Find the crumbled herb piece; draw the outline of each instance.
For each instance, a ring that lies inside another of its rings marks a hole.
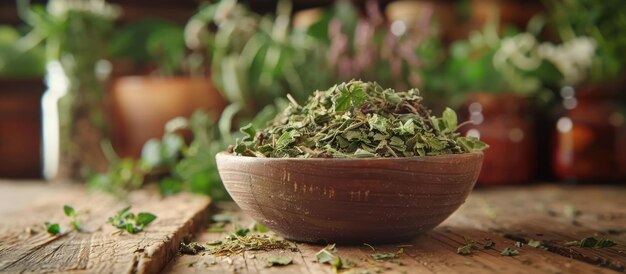
[[[316,253],[316,258],[318,262],[323,264],[325,263],[330,265],[336,273],[339,270],[356,266],[355,262],[348,260],[342,260],[337,254],[336,244],[331,244],[322,249]]]
[[[201,245],[196,242],[185,243],[183,240],[180,244],[180,246],[179,250],[182,254],[195,255],[202,251],[205,251],[206,249],[207,248]]]
[[[290,264],[294,261],[292,257],[280,256],[271,255],[273,256],[268,256],[266,259],[266,267],[279,266],[285,266]]]
[[[116,228],[124,230],[132,234],[138,233],[143,231],[143,229],[157,218],[155,215],[147,212],[141,212],[136,215],[130,211],[131,207],[129,206],[117,212],[114,217],[109,217],[107,222],[112,224]]]
[[[457,131],[458,123],[456,113],[451,109],[447,108],[440,117],[432,116],[431,111],[421,104],[422,98],[416,89],[403,92],[397,92],[391,89],[385,89],[376,83],[371,82],[352,81],[331,87],[325,91],[316,91],[304,105],[293,103],[264,130],[255,130],[249,125],[240,129],[248,136],[236,142],[232,152],[237,155],[280,158],[287,157],[307,158],[314,157],[352,158],[373,157],[401,157],[424,156],[464,153],[485,150],[488,146],[474,137],[462,137]]]
[[[57,235],[61,233],[61,229],[59,224],[57,223],[53,223],[45,222],[44,225],[47,232],[52,235]]]
[[[319,263],[325,263],[330,262],[335,256],[336,258],[336,246],[337,245],[333,244],[327,246],[316,253],[316,258]]]
[[[403,248],[400,248],[397,252],[383,253],[379,253],[371,254],[370,257],[375,260],[377,261],[381,261],[388,260],[396,259],[405,252]]]
[[[532,240],[532,239],[528,241],[527,245],[535,248],[539,248],[543,247],[543,246],[542,242],[537,240]]]
[[[289,249],[297,251],[297,249],[293,243],[284,239],[265,234],[251,233],[249,229],[239,227],[227,235],[224,240],[210,243],[211,247],[207,248],[207,253],[218,256],[229,256],[239,254],[245,251],[257,250],[261,250],[265,251],[279,249]]]
[[[515,241],[515,246],[517,247],[521,247],[525,244],[523,242],[517,241],[516,243]]]
[[[602,239],[598,240],[593,237],[588,237],[579,241],[578,243],[580,247],[595,248],[602,248],[611,247],[617,244],[609,239]]]
[[[464,236],[465,245],[461,246],[458,248],[457,249],[457,253],[461,255],[467,255],[471,254],[473,250],[478,249],[479,249],[479,247],[475,241],[470,238],[466,236]]]
[[[500,254],[500,255],[505,256],[515,256],[520,254],[521,253],[517,250],[513,249],[509,247],[506,247]]]
[[[483,244],[483,248],[485,249],[489,249],[494,247],[495,246],[495,242],[491,241],[487,241]]]
[[[248,235],[251,231],[249,228],[241,227],[237,225],[235,228],[236,229],[232,232],[231,233],[231,237],[244,237]]]

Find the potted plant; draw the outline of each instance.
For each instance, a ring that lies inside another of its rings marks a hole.
[[[575,55],[555,56],[563,68],[572,77],[568,77],[556,87],[561,101],[557,109],[557,121],[554,128],[555,136],[553,167],[556,174],[560,179],[575,180],[615,180],[624,168],[621,158],[624,152],[623,141],[624,113],[620,110],[625,102],[619,99],[623,89],[626,62],[624,58],[626,51],[626,41],[624,34],[626,13],[622,1],[605,1],[600,3],[581,1],[555,1],[548,1],[553,26],[564,44],[573,44],[576,40],[587,39],[592,46],[592,57],[583,65],[572,66],[572,62],[567,60],[578,55],[579,47]]]
[[[473,123],[463,129],[464,134],[480,137],[484,141],[490,143],[491,149],[485,153],[484,168],[479,179],[479,184],[501,184],[526,182],[534,178],[536,168],[535,161],[536,144],[543,140],[535,140],[537,103],[544,101],[550,94],[543,84],[561,80],[562,74],[540,50],[549,44],[539,42],[536,37],[539,32],[537,21],[531,21],[526,32],[518,32],[513,29],[506,30],[501,34],[498,30],[498,25],[494,22],[487,24],[482,32],[473,32],[467,41],[458,41],[451,45],[450,54],[445,66],[445,74],[449,81],[445,82],[442,87],[454,101],[461,104],[461,116],[469,119]]]
[[[18,1],[18,11],[23,20],[32,27],[32,31],[23,38],[24,45],[32,46],[42,42],[45,47],[47,63],[46,69],[48,89],[42,99],[43,122],[44,176],[49,179],[54,178],[76,180],[81,180],[91,169],[102,170],[107,166],[100,147],[101,141],[106,137],[107,127],[102,104],[106,80],[110,71],[110,63],[104,60],[106,56],[106,42],[113,28],[113,22],[119,12],[116,7],[108,4],[102,0],[75,1],[63,0],[51,0],[46,7],[36,6],[31,7],[27,1]]]
[[[138,157],[145,141],[164,135],[163,127],[167,121],[180,116],[190,116],[195,109],[203,109],[213,114],[216,119],[227,103],[214,86],[209,76],[202,68],[202,55],[190,53],[185,44],[183,27],[161,20],[149,18],[129,24],[116,34],[110,46],[110,51],[114,57],[122,59],[126,58],[144,68],[153,63],[154,70],[145,75],[119,76],[114,79],[111,90],[112,109],[117,121],[115,129],[117,138],[114,143],[121,156],[129,156]]]
[[[3,134],[0,141],[0,160],[3,164],[0,168],[0,177],[25,177],[30,178],[41,177],[41,117],[40,100],[44,90],[43,79],[45,64],[43,48],[39,46],[25,51],[19,47],[23,45],[19,42],[22,36],[18,29],[7,25],[0,25],[0,131],[13,134]]]

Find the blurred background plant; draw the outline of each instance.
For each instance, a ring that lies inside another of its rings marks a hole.
[[[40,46],[33,47],[25,51],[22,49],[18,48],[19,42],[23,34],[15,27],[8,25],[0,25],[0,77],[15,78],[43,77],[45,70],[45,60],[44,49]]]
[[[104,83],[110,70],[110,64],[103,60],[106,56],[106,42],[113,29],[113,22],[120,12],[102,0],[77,1],[69,0],[50,0],[46,6],[30,6],[29,1],[19,0],[18,11],[21,17],[32,29],[29,33],[17,42],[17,47],[23,50],[28,50],[43,42],[45,47],[47,66],[48,91],[42,100],[43,114],[45,118],[44,131],[48,138],[44,138],[44,174],[47,178],[78,179],[83,178],[89,169],[101,170],[105,166],[99,144],[106,134],[106,123],[104,114],[101,106],[105,88]]]
[[[474,123],[463,128],[465,134],[479,136],[492,146],[485,154],[485,167],[479,184],[507,184],[541,180],[602,178],[608,180],[626,176],[618,164],[626,165],[626,134],[623,91],[626,2],[615,0],[596,3],[582,0],[506,1],[484,0],[422,1],[273,1],[270,6],[264,2],[228,0],[205,2],[183,1],[172,4],[157,1],[146,7],[133,1],[118,3],[129,12],[114,22],[120,10],[101,1],[49,0],[47,8],[29,8],[28,1],[20,0],[20,14],[30,26],[0,30],[0,67],[13,59],[7,69],[35,72],[40,65],[34,65],[44,52],[48,59],[48,80],[57,91],[70,82],[74,94],[87,94],[97,107],[87,107],[88,113],[77,115],[98,130],[77,130],[95,140],[104,139],[88,132],[111,133],[111,142],[77,142],[67,135],[60,138],[74,145],[95,148],[109,160],[108,171],[93,163],[88,164],[95,173],[75,165],[69,169],[78,174],[92,174],[89,185],[94,189],[104,189],[122,195],[128,190],[144,186],[148,182],[157,182],[163,194],[190,191],[207,194],[219,199],[228,198],[216,173],[214,154],[225,149],[242,135],[235,129],[251,121],[260,129],[283,107],[288,94],[301,104],[315,89],[324,89],[337,82],[355,79],[372,80],[396,89],[419,88],[427,103],[436,113],[448,105],[457,108],[460,116]],[[595,169],[590,163],[610,167],[585,177],[573,171]],[[111,126],[107,129],[102,109],[98,109],[104,103]],[[550,154],[561,162],[570,161],[568,165],[550,163]],[[107,83],[104,76],[110,72],[113,76]],[[99,61],[110,57],[111,63]],[[609,163],[597,158],[611,158]]]

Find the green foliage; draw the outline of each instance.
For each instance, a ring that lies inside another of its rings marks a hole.
[[[303,106],[293,104],[286,108],[284,112],[276,117],[270,126],[260,131],[252,130],[250,124],[241,130],[248,133],[255,132],[254,138],[250,135],[237,142],[232,151],[238,155],[279,158],[286,157],[402,157],[440,155],[471,152],[485,150],[488,146],[474,137],[462,137],[456,131],[458,126],[457,115],[452,109],[447,108],[443,113],[443,117],[430,116],[430,111],[421,104],[422,99],[416,90],[397,92],[391,89],[385,89],[376,83],[353,81],[333,86],[325,91],[316,91]]]
[[[44,51],[41,46],[36,46],[25,50],[20,47],[25,46],[25,38],[19,33],[17,29],[7,25],[0,25],[0,77],[20,78],[31,77],[42,77],[45,70],[45,60]]]
[[[623,56],[626,56],[626,36],[624,31],[626,28],[626,4],[620,0],[595,1],[577,0],[550,0],[546,2],[553,20],[553,24],[564,43],[582,36],[592,37],[597,45],[598,49],[595,55],[590,71],[590,81],[602,81],[613,80],[621,78],[626,68],[626,61]]]
[[[177,75],[192,70],[189,66],[190,59],[195,57],[187,55],[187,48],[185,44],[183,27],[161,19],[151,18],[146,18],[128,24],[124,26],[116,32],[109,44],[108,49],[112,56],[118,58],[125,58],[140,64],[157,63],[159,74],[167,76]]]
[[[329,83],[330,74],[325,68],[325,46],[305,32],[290,29],[291,3],[287,1],[279,1],[275,17],[270,15],[261,16],[252,12],[244,5],[234,0],[227,0],[203,6],[189,21],[186,28],[188,46],[205,51],[209,61],[212,79],[229,101],[240,105],[247,116],[253,116],[255,112],[274,102],[275,98],[283,97],[289,92],[296,100],[304,101],[313,89],[325,86]]]
[[[158,217],[153,214],[146,212],[141,212],[136,215],[130,211],[131,207],[129,206],[117,212],[115,216],[109,217],[107,222],[119,229],[124,230],[132,234],[138,233],[143,231],[145,227],[154,221]]]

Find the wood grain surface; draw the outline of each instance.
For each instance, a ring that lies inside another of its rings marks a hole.
[[[464,205],[444,223],[430,232],[403,243],[388,245],[373,245],[376,251],[363,244],[351,245],[337,245],[338,255],[356,262],[356,267],[340,271],[348,273],[592,273],[622,273],[626,271],[626,187],[602,186],[560,187],[556,186],[523,186],[503,188],[474,190]],[[209,254],[181,255],[167,266],[165,273],[334,273],[329,265],[315,262],[315,253],[325,246],[321,245],[298,243],[298,252],[278,251],[267,252],[247,251],[240,255],[229,257],[217,257]],[[614,247],[599,249],[569,246],[565,243],[591,236],[610,239],[618,243]],[[496,244],[492,249],[475,250],[472,254],[464,256],[457,254],[457,248],[465,244],[464,236],[479,242],[492,241]],[[374,261],[370,256],[376,252],[397,252],[401,246],[405,253],[399,257],[400,263]],[[277,255],[293,257],[293,264],[281,267],[265,267],[265,260],[269,255]],[[254,222],[249,216],[242,214],[234,204],[219,204],[223,211],[238,215],[236,223],[245,226]],[[197,235],[196,240],[200,242],[209,242],[223,239],[226,234],[205,232]],[[499,252],[508,247],[518,250],[521,254],[512,257],[502,256]],[[539,240],[546,248],[537,248],[527,245],[529,240]]]
[[[9,214],[4,214],[0,220],[0,273],[29,273],[68,272],[91,273],[157,273],[177,254],[179,244],[182,238],[196,229],[208,215],[210,198],[186,194],[163,198],[154,191],[139,191],[122,200],[103,194],[87,194],[83,188],[66,188],[60,191],[55,187],[51,187],[53,194],[43,201],[31,201],[27,207]],[[128,205],[133,205],[132,212],[148,211],[157,215],[157,219],[142,232],[136,234],[118,233],[117,229],[106,223],[107,218]],[[70,226],[70,219],[63,214],[63,204],[72,205],[79,212],[79,220],[86,231],[82,232],[73,231],[57,236],[51,236],[42,228],[45,221],[58,223],[67,230]],[[10,201],[14,195],[23,201],[24,197],[16,191],[15,195],[5,192],[0,197]],[[45,193],[46,188],[41,188],[39,193]]]

